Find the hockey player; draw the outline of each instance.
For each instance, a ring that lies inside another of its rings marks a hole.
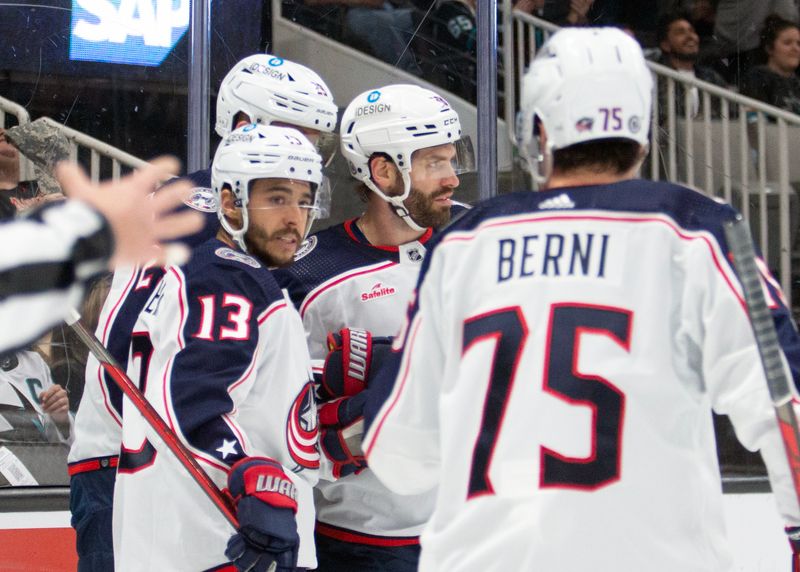
[[[111,511],[120,437],[122,394],[94,357],[90,355],[86,370],[85,392],[76,419],[76,439],[70,452],[71,498],[72,525],[76,529],[80,571],[105,571],[113,568],[111,528]],[[252,122],[264,125],[282,125],[298,127],[312,142],[335,129],[337,109],[329,89],[315,72],[301,65],[267,54],[256,54],[243,59],[234,66],[222,81],[216,104],[216,132],[223,137],[239,126]],[[144,305],[163,275],[163,268],[150,264],[116,272],[95,333],[123,367],[127,362],[133,325]],[[206,227],[190,241],[196,245],[215,235],[219,227],[214,199],[210,194],[211,177],[209,168],[189,175],[195,188],[188,202],[196,209],[206,214]]]
[[[233,530],[170,453],[164,449],[130,401],[124,399],[123,434],[114,502],[114,548],[117,570],[209,570],[233,561],[239,569],[265,571],[274,560],[281,572],[314,567],[312,491],[319,463],[316,412],[308,353],[300,318],[273,279],[269,268],[290,264],[314,216],[316,193],[323,181],[320,155],[298,130],[251,124],[229,134],[221,143],[212,165],[212,184],[222,228],[216,236],[194,250],[191,261],[183,267],[170,267],[142,311],[132,334],[128,375],[139,383],[146,396],[221,489],[226,486],[237,503],[241,529],[230,541]]]
[[[365,420],[368,427],[363,447],[371,470],[389,489],[399,494],[418,494],[439,487],[436,509],[422,536],[421,571],[512,570],[718,571],[733,569],[724,529],[721,488],[710,409],[729,415],[744,446],[761,450],[782,515],[790,526],[800,525],[800,511],[738,279],[729,261],[722,224],[736,216],[732,208],[681,186],[635,179],[647,146],[653,82],[637,43],[615,29],[568,29],[555,34],[536,57],[523,82],[521,130],[525,150],[545,187],[544,192],[504,195],[472,209],[437,237],[421,271],[417,294],[393,358],[396,375],[373,380]],[[764,276],[777,320],[789,319],[772,277]],[[796,333],[781,340],[796,347]]]
[[[316,233],[304,244],[291,267],[277,273],[278,283],[287,288],[303,319],[312,358],[319,361],[328,355],[327,334],[348,327],[366,329],[379,336],[394,336],[400,325],[434,228],[448,223],[460,172],[472,167],[470,140],[463,137],[458,116],[442,96],[414,85],[392,85],[364,92],[351,102],[342,116],[341,151],[349,163],[352,175],[361,183],[358,189],[367,203],[363,216]],[[338,440],[353,420],[342,419],[326,429],[322,448],[330,457],[329,478],[342,477],[334,482],[321,480],[315,491],[318,557],[321,571],[416,571],[419,550],[418,535],[433,508],[434,493],[426,493],[410,498],[397,496],[386,489],[364,465],[357,452],[342,449]],[[324,412],[346,405],[334,401],[321,411],[321,419],[328,417]],[[343,344],[359,344],[361,339],[344,334]],[[328,399],[345,396],[330,393],[320,397]]]

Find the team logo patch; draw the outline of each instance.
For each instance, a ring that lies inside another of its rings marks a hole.
[[[221,258],[228,260],[237,261],[252,267],[255,268],[260,268],[261,264],[252,257],[242,252],[225,247],[216,249],[215,254]]]
[[[577,121],[575,125],[576,131],[580,133],[592,131],[593,127],[594,121],[591,117],[583,117]]]
[[[189,197],[183,202],[188,206],[195,210],[206,213],[213,213],[217,211],[217,201],[213,193],[212,189],[201,187],[196,187],[191,190]]]
[[[290,410],[287,422],[287,442],[289,451],[292,458],[300,467],[312,469],[319,469],[320,457],[317,449],[318,431],[316,401],[314,395],[313,384],[309,382],[304,387],[295,400]]]
[[[360,298],[362,302],[370,301],[375,299],[382,298],[396,294],[396,289],[391,286],[385,286],[379,282],[374,285],[370,290],[361,293]]]
[[[628,124],[629,130],[632,133],[638,133],[641,128],[641,122],[638,116],[634,116],[630,117]]]
[[[299,260],[304,257],[312,251],[316,247],[317,243],[317,236],[311,236],[302,243],[295,254],[294,261]]]
[[[377,102],[380,97],[381,93],[381,92],[377,90],[370,92],[367,96],[367,101],[371,103]]]

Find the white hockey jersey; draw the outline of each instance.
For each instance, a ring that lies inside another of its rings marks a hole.
[[[86,363],[84,392],[75,419],[75,438],[69,454],[70,473],[97,465],[97,459],[107,460],[118,455],[121,437],[122,392],[90,352]],[[100,314],[95,332],[97,338],[122,367],[126,369],[132,331],[141,310],[164,274],[164,268],[151,265],[144,265],[135,267],[120,266],[115,269],[110,288]],[[210,168],[189,174],[187,178],[196,186],[186,206],[205,214],[205,224],[202,230],[184,240],[188,246],[198,246],[216,235],[219,225],[216,213],[207,206],[210,183]]]
[[[690,572],[730,570],[732,565],[725,535],[720,478],[710,409],[729,415],[740,440],[749,450],[761,449],[782,514],[788,524],[800,525],[800,512],[738,281],[729,263],[721,222],[733,218],[733,210],[690,190],[673,185],[635,180],[616,184],[504,195],[472,210],[439,237],[422,270],[417,300],[403,332],[403,354],[396,354],[396,374],[376,380],[365,419],[369,427],[364,443],[370,468],[391,490],[412,495],[439,486],[436,509],[422,536],[421,571],[566,571],[589,570]],[[797,356],[798,338],[774,284],[769,284],[771,306],[788,355]]]
[[[122,392],[90,352],[86,364],[84,390],[75,421],[75,438],[68,457],[71,470],[78,470],[92,460],[118,456],[121,437]],[[126,368],[130,342],[130,336],[139,313],[163,274],[163,269],[159,267],[120,267],[115,270],[110,288],[99,317],[95,335],[121,365]]]
[[[294,263],[288,268],[275,273],[280,286],[287,288],[302,317],[312,359],[323,360],[327,355],[326,335],[346,327],[365,328],[376,336],[394,336],[400,328],[425,254],[425,244],[432,234],[429,230],[419,240],[396,247],[377,247],[369,244],[357,227],[353,219],[313,234],[299,251]],[[358,543],[397,545],[414,544],[433,508],[436,491],[427,491],[410,498],[398,495],[387,489],[368,468],[361,472],[336,481],[320,480],[315,490],[318,533]]]
[[[69,444],[72,438],[72,414],[69,415],[69,425],[60,428],[49,415],[44,412],[41,406],[39,395],[54,385],[48,365],[40,355],[33,351],[18,351],[4,356],[0,361],[0,442],[26,442],[31,443],[40,441]]]
[[[146,397],[221,489],[226,486],[229,467],[245,456],[268,456],[282,463],[298,490],[297,526],[301,540],[298,566],[313,568],[316,564],[313,536],[314,517],[312,489],[319,465],[316,412],[308,353],[299,315],[274,282],[269,271],[250,256],[213,239],[193,251],[192,260],[184,267],[170,267],[142,311],[132,335],[127,374],[141,386]],[[225,564],[224,549],[234,531],[160,441],[128,399],[123,400],[123,436],[114,500],[114,548],[117,570],[204,570]]]

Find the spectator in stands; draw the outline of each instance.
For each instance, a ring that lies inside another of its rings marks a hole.
[[[0,127],[0,191],[14,188],[18,185],[20,178],[19,152],[14,146],[9,143],[5,137],[5,130]]]
[[[580,26],[584,25],[599,26],[612,26],[618,24],[620,20],[621,8],[621,0],[545,0],[543,10],[543,18],[562,26]]]
[[[765,20],[760,39],[761,56],[766,56],[766,64],[757,66],[750,70],[743,80],[742,93],[793,113],[800,114],[800,80],[795,73],[800,65],[800,28],[797,23],[782,18],[773,14]]]
[[[545,4],[545,0],[517,0],[514,4],[514,10],[530,14],[536,16],[544,16],[543,10]]]
[[[682,75],[726,87],[725,82],[721,75],[712,68],[697,64],[699,49],[699,38],[691,22],[687,13],[679,12],[661,17],[657,32],[658,43],[661,53],[660,63],[675,70]],[[684,84],[675,81],[675,98],[676,112],[679,117],[696,117],[701,111],[699,90],[695,87],[689,87],[689,106],[687,110]],[[658,82],[659,112],[660,122],[664,121],[668,108],[668,82],[662,79]],[[719,104],[712,111],[715,116],[719,114]],[[714,103],[719,101],[714,97]]]
[[[476,52],[477,48],[476,37],[476,0],[415,0],[418,33],[414,45],[422,71],[422,76],[434,83],[470,101],[475,101],[477,92],[476,87],[477,73]]]
[[[792,22],[798,22],[798,7],[795,0],[719,0],[716,11],[715,34],[719,43],[717,50],[725,65],[727,82],[740,86],[742,79],[748,70],[758,63],[761,58],[761,50],[759,46],[759,32],[762,28],[768,15],[775,14]]]
[[[391,0],[303,0],[303,4],[312,8],[321,7],[344,9],[343,19],[344,25],[342,40],[346,42],[349,37],[364,45],[374,56],[392,65],[419,76],[421,71],[410,48],[410,44],[415,32],[411,8],[404,5],[396,6]]]
[[[67,444],[71,441],[71,417],[69,412],[67,391],[60,385],[53,382],[49,368],[38,352],[25,350],[0,355],[0,442],[59,442]]]

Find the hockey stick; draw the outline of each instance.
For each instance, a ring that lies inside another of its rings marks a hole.
[[[148,401],[139,389],[93,333],[89,332],[80,321],[80,316],[77,311],[73,310],[66,322],[74,331],[123,392],[128,397],[150,426],[159,436],[180,463],[231,525],[238,530],[239,524],[232,501],[224,495],[187,449]]]
[[[762,282],[755,261],[755,254],[749,229],[746,223],[739,214],[735,221],[726,222],[724,226],[725,235],[730,248],[734,266],[741,282],[747,308],[779,426],[784,443],[798,501],[800,501],[800,430],[792,403],[792,394],[781,356],[781,351],[771,314],[768,308],[762,288]]]

